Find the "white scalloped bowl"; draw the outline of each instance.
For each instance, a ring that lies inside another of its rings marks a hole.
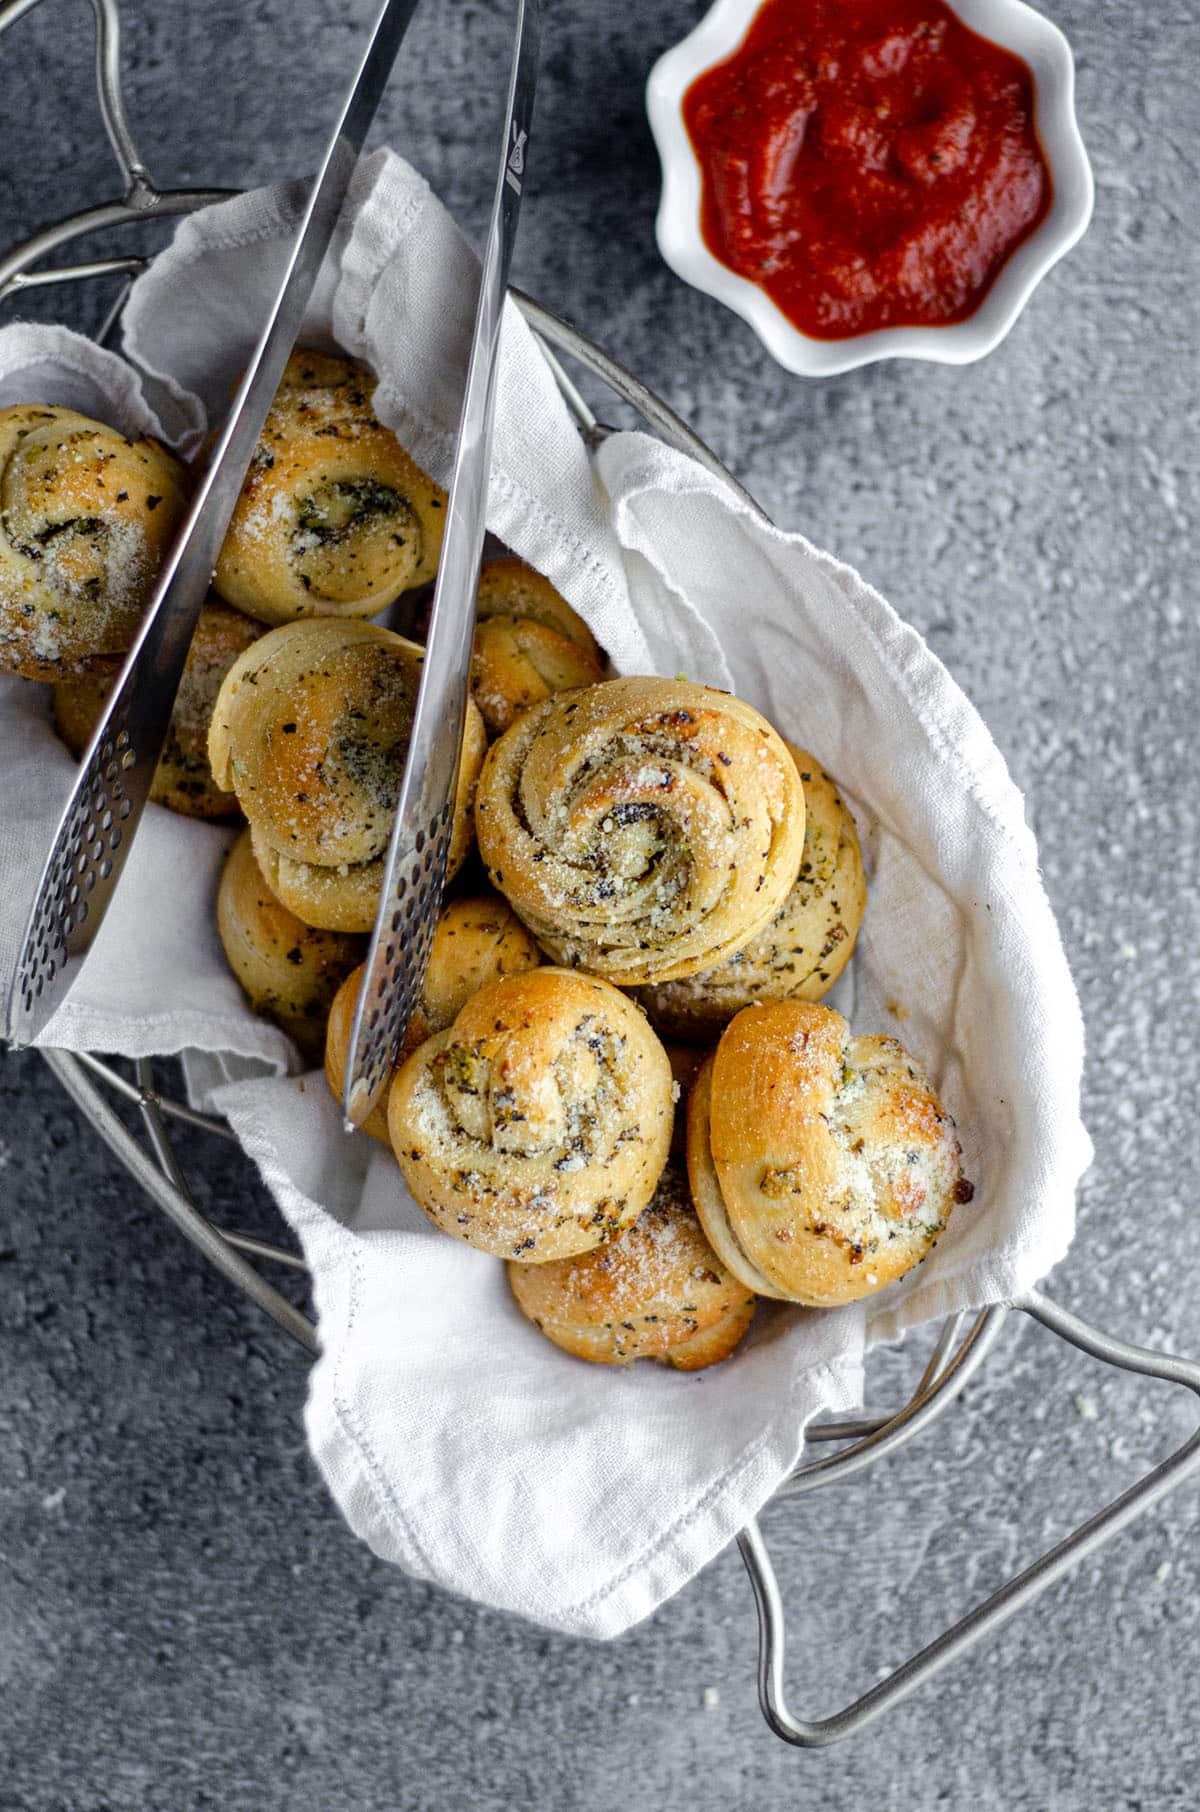
[[[829,377],[884,358],[905,357],[963,365],[985,356],[1005,337],[1041,278],[1082,236],[1091,218],[1094,196],[1093,176],[1074,112],[1074,68],[1071,48],[1059,28],[1021,0],[952,0],[952,9],[970,29],[1022,57],[1034,77],[1035,127],[1053,179],[1053,203],[1044,221],[1005,262],[980,306],[964,321],[946,326],[889,328],[839,340],[817,340],[801,332],[765,292],[721,263],[704,245],[700,222],[702,172],[683,119],[683,99],[693,80],[734,54],[759,10],[763,0],[718,0],[692,32],[658,59],[647,80],[647,112],[663,169],[662,195],[656,221],[656,238],[664,260],[678,276],[738,312],[754,329],[772,356],[788,370],[800,376]]]

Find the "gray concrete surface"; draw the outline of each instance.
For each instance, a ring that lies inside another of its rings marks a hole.
[[[885,1812],[1152,1812],[1200,1803],[1196,1491],[1187,1488],[986,1647],[850,1747],[814,1756],[789,1752],[766,1731],[755,1702],[753,1612],[738,1557],[729,1552],[647,1625],[607,1648],[562,1641],[424,1588],[377,1564],[345,1534],[307,1460],[299,1420],[305,1370],[280,1338],[180,1245],[73,1115],[38,1059],[0,1064],[0,1807],[6,1812],[352,1812],[417,1808],[873,1808]],[[1080,113],[1099,181],[1096,220],[1085,243],[1045,284],[1003,350],[967,371],[894,364],[812,387],[779,373],[740,322],[668,275],[651,245],[657,170],[640,103],[647,66],[697,16],[696,0],[617,8],[551,4],[534,173],[517,261],[519,282],[599,337],[684,411],[779,518],[852,559],[930,639],[983,711],[1027,795],[1090,1031],[1086,1113],[1098,1146],[1075,1248],[1051,1286],[1061,1300],[1147,1343],[1197,1351],[1198,825],[1193,699],[1197,675],[1194,394],[1200,313],[1196,0],[1145,6],[1054,5],[1078,52]],[[793,1699],[822,1710],[862,1687],[1183,1438],[1192,1410],[1166,1390],[1126,1384],[1017,1327],[942,1428],[865,1479],[766,1517],[794,1622]],[[243,184],[307,169],[369,11],[366,3],[129,0],[130,109],[160,179]],[[51,0],[2,44],[0,241],[98,193],[109,173],[89,84],[87,9]],[[384,124],[474,228],[487,206],[477,155],[493,138],[505,10],[473,0],[427,0]],[[245,1196],[241,1175],[206,1153],[206,1192],[214,1205]],[[29,313],[97,309],[45,298]],[[884,1360],[875,1389],[885,1398],[898,1361]]]

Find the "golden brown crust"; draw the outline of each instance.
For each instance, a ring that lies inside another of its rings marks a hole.
[[[751,1006],[738,1014],[701,1070],[688,1104],[688,1164],[693,1200],[708,1237],[725,1264],[755,1292],[817,1307],[850,1302],[881,1289],[917,1265],[936,1244],[955,1203],[971,1199],[954,1126],[915,1060],[891,1037],[852,1037],[843,1017],[816,1003],[785,1002]]]
[[[541,966],[545,960],[538,945],[505,900],[490,891],[448,902],[441,915],[435,932],[421,992],[422,1012],[430,1033],[446,1030],[471,998],[491,982]]]
[[[180,814],[208,820],[235,815],[239,807],[235,795],[218,787],[212,775],[207,746],[212,713],[222,681],[236,658],[262,634],[262,625],[212,598],[201,610],[172,714],[167,737],[150,790],[150,799]],[[56,729],[77,759],[90,738],[112,686],[112,677],[93,675],[58,683],[52,692]]]
[[[429,1036],[448,1027],[468,1000],[489,982],[542,965],[542,951],[502,898],[492,894],[457,899],[446,905],[436,926],[420,995],[396,1060],[396,1067]],[[341,1100],[354,1010],[363,973],[361,966],[342,984],[329,1015],[325,1055],[326,1076],[336,1100]],[[391,1149],[384,1098],[364,1124],[364,1129]]]
[[[218,559],[213,584],[224,599],[263,622],[275,624],[309,616],[374,617],[404,591],[432,579],[438,567],[447,497],[373,414],[375,380],[365,368],[351,359],[299,350],[289,360]]]
[[[163,558],[186,509],[186,472],[181,463],[154,440],[131,441],[103,424],[64,408],[24,405],[0,409],[0,670],[50,682],[95,672],[112,674],[132,642]]]
[[[668,1167],[653,1198],[632,1228],[610,1244],[574,1257],[537,1265],[507,1264],[508,1280],[522,1313],[557,1346],[595,1364],[629,1364],[638,1358],[653,1358],[682,1370],[696,1370],[729,1356],[749,1328],[754,1308],[754,1295],[722,1266],[708,1243],[690,1205],[683,1179]]]
[[[707,1329],[697,1333],[662,1356],[662,1362],[674,1369],[690,1372],[704,1369],[729,1357],[748,1332],[754,1315],[755,1299],[753,1292],[747,1292],[745,1298],[737,1303],[727,1314]]]
[[[346,1060],[356,1005],[366,965],[360,963],[340,985],[329,1009],[324,1046],[324,1072],[332,1097],[340,1105],[343,1098]],[[362,1130],[391,1150],[385,1099],[375,1105],[362,1125]],[[419,1014],[413,1015],[401,1055],[414,1048],[428,1032],[414,1038],[421,1025]]]
[[[672,1082],[666,1055],[640,1010],[614,987],[594,978],[555,968],[538,968],[491,983],[466,1003],[449,1029],[430,1038],[405,1061],[390,1090],[388,1117],[393,1147],[413,1197],[439,1227],[479,1249],[537,1264],[587,1250],[626,1230],[650,1199],[665,1164],[671,1132]]]
[[[805,801],[795,764],[781,738],[753,707],[722,693],[683,681],[627,677],[552,697],[524,713],[488,752],[479,784],[476,819],[480,850],[492,878],[554,960],[627,986],[663,982],[713,966],[752,939],[773,917],[796,880],[803,846]]]
[[[713,1059],[712,1052],[704,1059],[688,1097],[686,1113],[686,1151],[689,1180],[694,1207],[707,1237],[723,1265],[757,1295],[779,1300],[790,1299],[772,1280],[754,1264],[740,1244],[728,1213],[713,1160],[709,1136]]]
[[[714,1039],[737,1012],[755,1000],[782,999],[820,1000],[833,986],[850,960],[865,910],[866,886],[856,826],[834,783],[810,753],[789,743],[805,791],[805,835],[799,877],[769,926],[718,967],[641,991],[639,998],[662,1035],[702,1040]]]
[[[365,931],[372,928],[413,716],[423,649],[371,623],[320,618],[281,626],[258,639],[226,674],[213,715],[208,751],[217,783],[234,791],[252,829],[256,857],[273,892],[307,924],[340,931]],[[471,845],[471,803],[486,739],[477,709],[468,702],[447,876],[456,872]]]
[[[218,894],[217,923],[226,958],[255,1011],[269,1018],[290,1034],[307,1060],[318,1063],[324,1044],[327,1013],[345,977],[363,957],[363,939],[310,929],[278,902],[264,882],[254,860],[249,835],[244,831],[233,845],[223,871]]]
[[[57,683],[52,688],[52,705],[56,731],[72,755],[78,760],[86,747],[112,685],[112,675],[91,674]]]
[[[595,683],[602,678],[602,664],[592,633],[547,578],[519,559],[509,557],[490,561],[482,569],[478,591],[477,620],[471,670],[472,692],[490,736],[501,734],[521,711],[557,692]]]
[[[545,576],[516,556],[502,556],[488,561],[482,566],[477,594],[477,620],[484,621],[497,616],[515,617],[539,623],[570,640],[599,660],[599,649],[588,626]]]

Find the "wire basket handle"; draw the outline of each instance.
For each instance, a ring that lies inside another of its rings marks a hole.
[[[63,246],[87,234],[144,219],[184,214],[228,197],[233,191],[218,189],[159,190],[152,181],[129,124],[122,90],[119,0],[90,0],[96,31],[95,82],[102,120],[123,183],[122,196],[66,217],[29,237],[0,260],[0,302],[19,291],[71,278],[137,273],[145,263],[140,257],[121,257],[91,261],[64,268],[33,271],[31,267]],[[10,0],[0,7],[0,37],[40,4],[43,0]]]
[[[786,1624],[784,1607],[768,1549],[757,1521],[750,1522],[737,1539],[755,1596],[760,1628],[758,1686],[763,1715],[776,1735],[798,1748],[826,1747],[858,1733],[985,1638],[1194,1473],[1200,1465],[1200,1430],[1198,1426],[1183,1444],[1100,1511],[997,1590],[988,1599],[899,1666],[889,1676],[839,1712],[817,1720],[800,1719],[790,1712],[785,1699]],[[1129,1344],[1095,1328],[1035,1291],[1013,1305],[1078,1350],[1115,1368],[1183,1386],[1200,1397],[1200,1364]],[[813,1486],[825,1482],[816,1474]]]

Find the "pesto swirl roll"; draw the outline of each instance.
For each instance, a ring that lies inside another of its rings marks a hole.
[[[805,800],[804,844],[798,878],[774,918],[762,931],[718,967],[644,990],[639,997],[656,1027],[665,1037],[704,1040],[716,1037],[735,1014],[755,1000],[786,999],[820,1000],[833,986],[851,958],[866,905],[866,884],[855,822],[831,778],[807,751],[788,744],[800,774]]]
[[[471,668],[471,689],[490,736],[500,735],[521,711],[559,691],[571,689],[599,681],[603,675],[599,651],[590,630],[547,578],[518,558],[506,557],[486,562],[481,572],[477,597],[477,618]]]
[[[212,598],[200,612],[172,713],[167,736],[150,789],[150,799],[185,816],[210,819],[232,816],[239,810],[236,796],[216,785],[208,758],[207,745],[214,705],[224,678],[237,656],[262,634],[262,625]],[[75,756],[80,757],[93,732],[113,683],[113,677],[94,674],[60,682],[53,689],[55,728]]]
[[[752,706],[713,689],[679,680],[625,678],[554,696],[523,714],[490,749],[481,775],[476,812],[479,847],[491,877],[556,963],[588,970],[620,985],[657,984],[713,967],[747,943],[772,920],[797,878],[804,839],[804,795],[794,760],[779,735]]]
[[[972,1200],[974,1188],[963,1176],[956,1128],[917,1060],[890,1036],[853,1036],[843,1016],[816,1002],[790,1001],[751,1005],[737,1015],[701,1068],[688,1102],[687,1153],[692,1196],[705,1233],[725,1266],[757,1294],[820,1308],[855,1301],[882,1289],[919,1264],[936,1245],[955,1206]]]
[[[291,357],[266,422],[215,568],[214,587],[228,602],[261,621],[274,625],[305,616],[374,617],[406,589],[425,583],[437,573],[447,497],[373,414],[375,381],[362,365],[343,357],[298,350]]]
[[[668,1058],[638,1006],[602,980],[546,966],[492,982],[468,1000],[447,1030],[426,1040],[406,1061],[390,1088],[388,1118],[393,1149],[414,1199],[439,1228],[481,1250],[534,1265],[589,1250],[624,1232],[650,1201],[668,1157],[674,1092]]]
[[[372,929],[406,759],[424,650],[387,630],[365,622],[317,618],[283,625],[256,640],[230,669],[218,694],[209,740],[209,755],[216,784],[233,792],[250,824],[256,858],[273,893],[308,925],[355,933]],[[469,700],[449,851],[448,876],[462,864],[472,837],[471,802],[485,743],[482,721]]]
[[[494,893],[452,900],[444,907],[436,927],[420,992],[397,1057],[397,1066],[428,1037],[447,1028],[472,995],[489,982],[539,966],[543,960],[539,947],[508,905]],[[341,1102],[353,1017],[363,976],[361,966],[342,985],[330,1011],[325,1050],[325,1072],[333,1097]],[[362,1128],[391,1149],[384,1101],[376,1104]]]
[[[0,670],[49,681],[96,672],[113,673],[132,644],[163,559],[186,508],[186,473],[180,462],[152,439],[128,440],[113,428],[64,408],[21,405],[0,409]]]
[[[248,832],[237,838],[225,863],[218,892],[217,925],[226,958],[255,1012],[272,1020],[291,1036],[307,1061],[318,1063],[325,1043],[327,1015],[344,979],[363,956],[363,938],[309,928],[275,898],[255,861]]]
[[[603,1247],[566,1259],[530,1266],[508,1262],[509,1285],[524,1316],[548,1339],[571,1354],[594,1363],[625,1365],[644,1357],[683,1371],[699,1370],[727,1358],[748,1331],[754,1312],[754,1294],[724,1267],[708,1243],[689,1200],[686,1181],[669,1165],[650,1204],[627,1232]]]

